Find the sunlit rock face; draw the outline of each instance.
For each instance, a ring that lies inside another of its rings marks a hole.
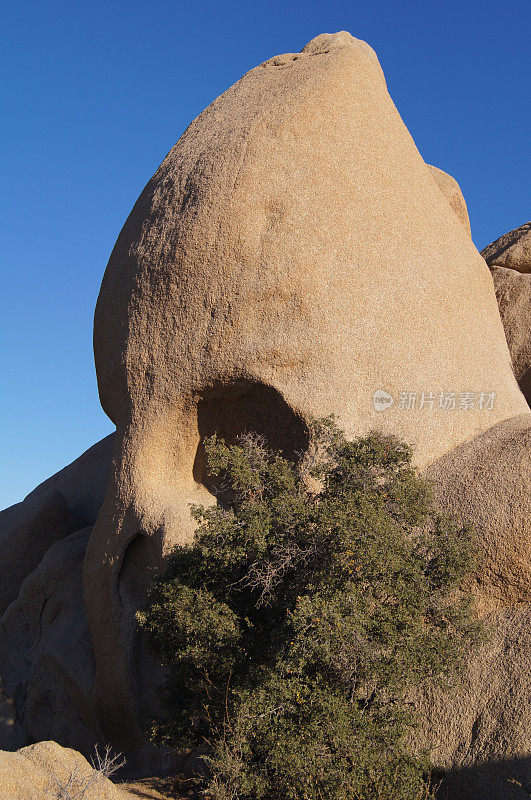
[[[140,745],[137,698],[143,697],[146,679],[137,659],[133,613],[143,598],[152,567],[170,545],[191,538],[189,502],[213,502],[204,477],[202,438],[215,432],[230,439],[249,427],[261,432],[272,445],[293,453],[306,448],[309,418],[334,413],[349,437],[375,427],[398,434],[415,445],[417,464],[424,465],[499,422],[528,409],[515,381],[488,268],[418,151],[389,96],[377,57],[368,45],[344,32],[316,37],[300,52],[277,56],[254,68],[216,100],[191,124],[142,192],[117,240],[104,277],[95,314],[94,341],[100,396],[104,409],[117,426],[114,471],[107,497],[89,542],[84,568],[84,595],[96,659],[94,699],[102,731],[122,748]],[[440,396],[472,392],[476,403],[438,406]],[[383,391],[393,402],[380,411],[373,397]],[[495,402],[477,402],[482,393],[495,394]]]

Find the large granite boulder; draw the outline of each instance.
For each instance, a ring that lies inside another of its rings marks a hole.
[[[476,578],[475,593],[481,608],[485,610],[531,602],[531,412],[502,422],[438,459],[426,471],[427,477],[432,481],[435,500],[440,510],[459,521],[473,523],[478,533],[478,552],[481,569]]]
[[[22,502],[3,511],[0,515],[0,558],[5,567],[0,585],[0,615],[4,612],[9,605],[17,596],[23,581],[38,565],[51,546],[75,531],[78,527],[74,516],[68,507],[62,494],[53,488],[28,502]]]
[[[131,669],[135,638],[133,614],[144,595],[152,567],[167,548],[192,536],[189,502],[213,502],[204,477],[202,438],[216,431],[229,438],[249,427],[262,432],[272,445],[293,453],[306,447],[308,418],[334,412],[349,437],[376,427],[399,434],[416,446],[418,464],[425,464],[499,422],[528,409],[515,381],[488,269],[416,147],[389,96],[377,57],[368,45],[344,33],[317,36],[301,52],[279,55],[254,68],[216,100],[191,124],[141,194],[119,236],[104,276],[95,314],[94,341],[99,390],[103,408],[118,426],[113,481],[89,542],[84,567],[84,597],[96,658],[95,702],[102,731],[123,750],[140,744],[137,701],[146,688]],[[432,394],[495,391],[494,404],[407,408],[398,400],[402,393]],[[373,396],[382,389],[396,401],[381,414]]]
[[[420,705],[423,722],[416,734],[416,746],[431,750],[431,758],[445,776],[438,796],[441,800],[527,800],[531,786],[531,605],[527,603],[493,612],[486,620],[490,630],[490,638],[480,651],[469,656],[464,676],[458,685],[447,693],[427,689]]]
[[[101,402],[118,429],[0,516],[0,547],[7,574],[0,592],[0,746],[13,749],[38,739],[55,739],[88,754],[96,741],[110,742],[138,764],[152,757],[139,722],[157,707],[156,688],[163,676],[143,650],[134,620],[156,567],[173,544],[189,540],[193,530],[188,504],[216,502],[204,469],[203,439],[215,432],[230,440],[247,429],[263,433],[270,445],[294,456],[308,446],[310,418],[334,413],[349,438],[376,428],[396,434],[414,444],[418,463],[432,479],[440,508],[478,526],[483,567],[473,582],[479,609],[493,622],[494,638],[469,661],[465,696],[429,696],[426,740],[438,744],[437,764],[453,774],[455,798],[505,798],[506,772],[489,772],[488,765],[509,759],[516,780],[521,779],[529,753],[528,655],[530,464],[530,415],[514,378],[511,358],[522,387],[527,356],[525,308],[527,269],[527,228],[517,231],[488,254],[489,259],[509,258],[512,266],[492,267],[503,325],[488,268],[472,243],[466,205],[455,180],[424,163],[389,96],[378,61],[370,46],[344,33],[318,36],[300,52],[277,56],[252,70],[212,104],[188,128],[143,191],[118,238],[105,274],[95,315],[94,344]],[[33,758],[45,745],[12,756],[20,766]],[[11,791],[0,760],[0,789]]]
[[[68,507],[76,520],[79,529],[94,524],[107,491],[112,462],[115,435],[112,433],[90,447],[71,463],[39,485],[25,498],[24,502],[31,502],[53,490],[62,494]]]

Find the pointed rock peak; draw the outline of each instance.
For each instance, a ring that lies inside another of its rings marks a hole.
[[[309,42],[302,48],[301,53],[306,53],[316,55],[320,53],[328,52],[332,49],[340,48],[354,44],[358,44],[360,40],[354,38],[347,30],[334,33],[321,33]]]
[[[356,57],[369,58],[366,63],[377,69],[379,79],[384,78],[376,54],[369,44],[362,40],[354,37],[347,31],[342,31],[335,33],[321,33],[304,46],[299,53],[286,53],[274,56],[261,64],[262,67],[279,66],[286,66],[294,62],[301,62],[312,56],[331,54],[337,55],[342,51]]]

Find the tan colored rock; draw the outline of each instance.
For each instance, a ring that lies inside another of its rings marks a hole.
[[[95,521],[106,491],[112,458],[114,436],[110,435],[89,449],[71,464],[38,486],[21,502],[0,513],[0,555],[3,568],[0,596],[0,748],[13,750],[35,740],[56,738],[88,753],[92,752],[99,735],[97,721],[90,707],[90,696],[94,675],[94,658],[82,600],[81,569],[90,529],[77,530]]]
[[[491,268],[499,310],[511,356],[514,372],[521,390],[531,407],[531,221],[509,232],[484,249],[481,253]]]
[[[440,509],[461,522],[474,524],[478,532],[478,551],[481,567],[477,579],[476,592],[480,608],[491,610],[500,606],[531,602],[531,412],[502,422],[440,458],[426,470],[427,477],[433,481],[435,499]]]
[[[62,747],[54,741],[45,741],[23,748],[16,752],[0,751],[0,797],[4,800],[55,800],[59,797],[64,798],[83,798],[83,800],[126,800],[130,795],[103,776],[98,775],[82,755],[73,750]]]
[[[478,609],[484,618],[490,635],[480,651],[467,654],[466,670],[461,687],[448,693],[427,689],[420,703],[423,724],[415,734],[415,742],[420,749],[431,748],[433,763],[447,773],[441,800],[512,800],[522,796],[513,781],[528,785],[530,776],[531,731],[531,418],[530,413],[502,422],[440,458],[425,471],[433,483],[435,500],[441,510],[463,523],[472,523],[476,528],[479,565],[473,584]]]
[[[471,229],[467,206],[458,182],[450,175],[435,166],[428,165],[434,179],[456,215],[470,236],[471,236]]]
[[[481,254],[489,266],[499,266],[515,270],[522,273],[531,273],[531,222],[527,222],[521,226],[505,234],[482,250]]]
[[[531,407],[531,274],[523,274],[512,269],[493,266],[491,270],[499,309],[512,360],[514,372],[522,392]]]
[[[145,689],[130,672],[136,638],[132,612],[142,601],[152,565],[159,562],[163,550],[191,537],[189,502],[213,502],[203,473],[202,438],[215,431],[230,438],[250,426],[264,433],[272,445],[296,451],[307,445],[306,420],[334,412],[349,437],[375,427],[396,433],[415,445],[419,465],[428,463],[497,423],[528,409],[515,381],[488,269],[424,163],[389,96],[377,57],[368,45],[344,33],[318,36],[299,53],[279,55],[254,68],[216,100],[191,124],[145,188],[120,233],[104,277],[95,314],[94,341],[99,390],[103,407],[117,426],[114,477],[91,537],[84,566],[84,596],[96,657],[95,701],[103,733],[122,750],[141,744],[136,701]],[[404,411],[397,402],[400,392],[469,392],[496,391],[493,409]],[[385,413],[374,410],[373,395],[379,388],[391,393],[396,402]]]
[[[531,367],[531,274],[523,274],[511,269],[500,267],[491,268],[499,310],[512,359],[516,379],[521,380]]]

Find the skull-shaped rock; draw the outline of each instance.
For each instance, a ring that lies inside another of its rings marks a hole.
[[[527,406],[515,382],[488,267],[436,184],[390,98],[377,57],[368,45],[344,33],[318,36],[299,53],[279,55],[253,69],[211,104],[188,128],[143,191],[118,238],[105,273],[95,315],[94,340],[99,389],[103,407],[117,426],[113,479],[90,540],[84,566],[84,598],[94,646],[97,672],[94,695],[101,728],[114,745],[128,750],[142,741],[137,719],[150,688],[141,683],[146,671],[134,632],[134,609],[141,603],[151,570],[166,549],[192,535],[189,502],[212,502],[204,472],[201,440],[214,432],[229,438],[249,428],[262,432],[272,445],[293,454],[304,449],[308,439],[308,419],[334,413],[349,437],[377,428],[395,433],[414,444],[418,464],[425,464],[500,421],[525,412]],[[374,393],[390,398],[386,403],[374,403]]]

